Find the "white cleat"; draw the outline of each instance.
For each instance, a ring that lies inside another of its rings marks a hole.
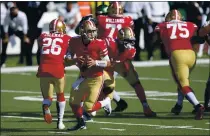
[[[63,122],[59,122],[57,126],[57,129],[61,130],[65,129],[65,124],[64,126]]]
[[[107,105],[103,107],[107,116],[111,115],[112,110],[111,103],[111,99]]]

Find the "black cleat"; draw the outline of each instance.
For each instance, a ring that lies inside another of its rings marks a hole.
[[[93,120],[89,114],[90,113],[88,113],[85,111],[83,111],[83,117],[86,123],[87,122],[92,122]]]
[[[77,118],[77,125],[71,128],[66,129],[69,131],[74,131],[78,130],[87,129],[85,121],[83,117],[79,118]]]
[[[149,108],[151,107],[146,107],[148,108],[144,108],[144,113],[145,117],[157,117],[157,116],[156,112],[153,111]]]
[[[112,112],[121,112],[125,110],[125,108],[126,110],[128,106],[126,101],[122,99],[121,98],[119,102],[116,102],[117,106]]]
[[[195,106],[196,113],[195,118],[195,120],[202,120],[203,118],[203,114],[205,109],[203,105],[199,104]]]
[[[175,115],[179,115],[182,109],[182,105],[178,105],[176,102],[176,105],[171,109],[171,113],[174,113]]]

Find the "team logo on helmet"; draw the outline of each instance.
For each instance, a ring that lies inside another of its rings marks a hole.
[[[66,32],[66,25],[62,20],[58,19],[55,19],[51,21],[49,25],[49,31],[52,33],[60,33],[65,34]]]
[[[107,11],[108,9],[108,14],[109,16],[120,17],[123,15],[123,9],[122,4],[121,6],[119,2],[112,2],[108,8]]]

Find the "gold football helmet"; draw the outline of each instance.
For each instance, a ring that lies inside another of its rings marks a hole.
[[[127,40],[135,40],[135,35],[132,29],[133,28],[127,27],[125,27],[121,29],[118,31],[117,39],[122,41]]]
[[[62,20],[58,19],[55,19],[51,21],[49,25],[49,29],[50,33],[57,33],[66,34],[66,25]]]
[[[108,11],[108,15],[110,16],[117,17],[122,17],[123,15],[123,9],[122,5],[118,2],[112,2],[109,6],[107,10]]]
[[[92,40],[97,38],[97,32],[98,30],[94,22],[90,20],[85,20],[82,24],[80,30],[80,35],[84,37],[84,35],[87,39]]]
[[[117,40],[119,44],[118,43],[119,52],[124,52],[125,48],[126,49],[134,48],[135,42],[135,35],[133,31],[130,27],[126,27],[124,28],[123,28],[118,31]]]
[[[173,10],[171,10],[167,15],[165,19],[166,22],[173,20],[183,20],[183,17],[181,13],[179,13],[181,12],[175,9]]]

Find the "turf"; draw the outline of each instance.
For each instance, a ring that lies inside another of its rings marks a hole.
[[[98,111],[96,116],[93,118],[94,122],[87,122],[87,130],[83,130],[74,132],[70,132],[66,130],[60,131],[56,130],[56,110],[55,102],[51,105],[51,110],[55,119],[52,124],[46,124],[43,119],[41,107],[41,101],[36,100],[32,101],[25,100],[16,100],[25,97],[32,97],[41,100],[41,94],[39,86],[39,81],[36,77],[36,72],[1,74],[1,135],[3,136],[7,135],[11,136],[16,135],[62,135],[159,135],[163,136],[174,135],[210,135],[210,130],[209,126],[210,118],[209,113],[205,113],[204,120],[194,120],[194,116],[191,112],[193,108],[189,102],[184,102],[184,106],[181,115],[173,115],[170,111],[174,105],[176,100],[176,86],[171,76],[170,69],[167,67],[148,67],[146,68],[136,68],[146,92],[149,104],[154,111],[156,111],[158,116],[155,118],[145,118],[142,112],[142,107],[133,90],[125,80],[119,77],[116,80],[116,90],[120,92],[123,99],[127,100],[128,107],[124,112],[114,113],[110,116],[106,117],[103,110]],[[191,86],[194,90],[198,100],[203,101],[204,90],[206,85],[206,81],[208,76],[208,65],[204,64],[196,66],[190,78],[191,80]],[[67,83],[65,89],[65,96],[68,102],[68,99],[71,85],[75,80],[78,72],[72,71],[67,71],[66,78],[67,76]],[[76,123],[70,108],[67,103],[65,114],[65,124],[67,128],[74,126]],[[115,103],[113,102],[111,107],[115,108]]]

